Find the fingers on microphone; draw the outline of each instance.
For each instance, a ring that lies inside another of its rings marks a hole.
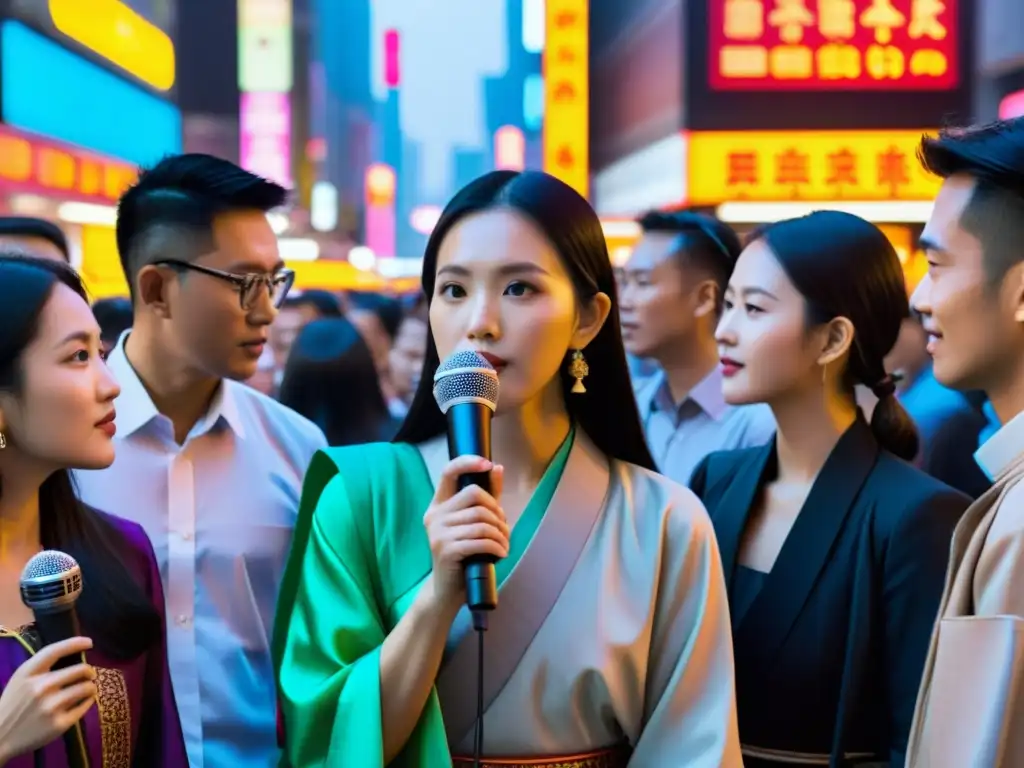
[[[482,506],[493,510],[500,515],[504,515],[503,514],[495,496],[485,490],[476,484],[468,486],[457,493],[451,500],[451,507],[455,509],[463,509],[475,506]]]
[[[496,542],[504,547],[508,546],[508,537],[503,530],[488,522],[482,522],[463,525],[453,530],[453,539],[457,541],[478,540],[489,539]]]
[[[40,669],[50,669],[60,658],[78,653],[82,653],[93,648],[93,643],[91,639],[84,637],[74,637],[46,646],[33,656],[33,660],[38,664]]]
[[[53,701],[54,705],[57,710],[66,710],[77,706],[81,703],[95,699],[98,693],[96,683],[91,681],[86,681],[64,688],[54,697]]]
[[[500,559],[508,556],[509,546],[505,543],[500,542],[493,538],[471,538],[454,542],[455,555],[459,561],[474,555],[488,554]]]
[[[65,669],[61,669],[50,673],[49,684],[56,688],[62,688],[87,682],[91,683],[97,676],[95,670],[91,665],[85,664],[77,664]]]
[[[490,471],[493,467],[493,463],[479,456],[459,456],[449,462],[442,471],[435,498],[444,499],[452,497],[457,492],[457,482],[460,475]]]
[[[496,500],[501,498],[503,487],[504,473],[504,469],[503,465],[494,465],[490,473],[492,489],[491,494]]]
[[[95,695],[77,704],[74,708],[67,710],[63,718],[64,722],[64,726],[63,730],[66,730],[83,718],[88,711],[96,702]]]
[[[485,525],[494,529],[506,538],[510,535],[510,530],[503,513],[488,507],[475,506],[455,512],[447,521],[449,526],[455,528],[469,527],[475,525]],[[461,535],[457,538],[466,538]]]

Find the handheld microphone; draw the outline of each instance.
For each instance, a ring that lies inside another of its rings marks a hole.
[[[82,591],[82,580],[80,567],[74,558],[62,552],[54,550],[45,550],[32,557],[25,566],[20,581],[20,590],[22,601],[34,613],[35,625],[44,647],[82,634],[74,605]],[[89,761],[84,732],[79,721],[63,735],[69,766],[73,768],[89,768]],[[84,653],[62,657],[55,663],[53,669],[63,669],[86,661]]]
[[[449,454],[451,458],[464,455],[476,455],[491,460],[491,419],[497,405],[499,384],[497,372],[489,362],[476,351],[469,350],[452,353],[438,368],[434,378],[433,394],[440,409],[447,417]],[[466,559],[464,564],[467,596],[467,605],[473,613],[475,623],[484,622],[479,612],[495,610],[498,599],[496,578],[494,565],[496,558],[489,555],[478,555]],[[489,473],[468,473],[459,477],[458,486],[460,490],[474,484],[490,493],[491,489]]]

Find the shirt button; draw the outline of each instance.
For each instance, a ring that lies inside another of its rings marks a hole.
[[[184,614],[180,614],[177,618],[177,623],[182,626],[187,626],[190,621],[190,617]]]
[[[186,541],[190,541],[192,538],[192,533],[188,531],[186,531],[181,534],[182,539]]]

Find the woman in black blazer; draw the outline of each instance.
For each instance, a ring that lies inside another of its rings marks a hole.
[[[746,768],[817,765],[842,766],[878,764],[902,767],[920,679],[942,590],[951,534],[969,499],[904,462],[916,454],[917,438],[912,422],[893,395],[894,385],[882,365],[909,310],[902,270],[894,249],[879,229],[854,215],[821,212],[780,223],[758,232],[736,262],[718,331],[726,400],[732,404],[768,402],[779,426],[775,441],[762,448],[712,453],[697,469],[690,484],[708,508],[716,530],[728,583],[734,642],[739,723]],[[853,386],[858,383],[869,385],[880,399],[869,426],[854,402]]]

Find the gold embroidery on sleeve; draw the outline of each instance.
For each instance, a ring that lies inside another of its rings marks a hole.
[[[131,768],[131,714],[125,678],[120,670],[96,667],[97,677],[96,683],[98,692],[97,703],[102,740],[102,768]]]

